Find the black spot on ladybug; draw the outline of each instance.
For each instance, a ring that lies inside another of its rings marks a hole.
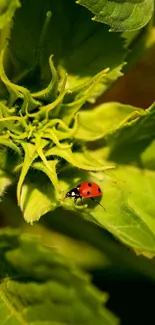
[[[88,190],[87,195],[90,195],[90,191],[89,192]]]
[[[87,184],[89,185],[87,186],[92,187],[92,184],[90,183]]]
[[[98,187],[98,192],[101,193],[101,189],[99,188]]]

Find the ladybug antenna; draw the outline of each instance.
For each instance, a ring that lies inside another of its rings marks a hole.
[[[106,211],[105,207],[99,202],[94,198],[92,197],[89,198],[98,204]]]

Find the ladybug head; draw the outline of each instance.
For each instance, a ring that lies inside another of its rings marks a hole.
[[[71,197],[69,198],[73,197],[77,197],[78,199],[79,195],[79,192],[77,188],[75,188],[71,189],[71,190],[67,192],[65,197]]]
[[[68,198],[66,197],[71,197],[71,195],[70,191],[66,193],[65,197]]]

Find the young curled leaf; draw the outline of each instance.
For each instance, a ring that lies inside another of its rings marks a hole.
[[[57,156],[62,158],[74,166],[78,168],[83,169],[87,171],[97,171],[111,169],[116,168],[112,165],[110,165],[104,166],[102,165],[97,163],[93,165],[86,157],[82,157],[81,153],[76,152],[72,152],[72,150],[71,149],[67,149],[65,150],[54,147],[54,148],[51,149],[47,151],[46,156]],[[82,159],[84,162],[81,161],[81,157]]]
[[[10,148],[14,151],[19,155],[21,156],[21,152],[20,148],[16,145],[15,145],[13,141],[11,141],[11,139],[3,137],[4,136],[0,136],[0,145],[3,145]]]
[[[53,55],[51,55],[49,59],[49,64],[52,76],[51,80],[48,86],[44,89],[40,91],[31,94],[33,98],[41,99],[48,102],[52,102],[56,99],[58,90],[58,75],[56,70],[54,66],[52,58],[53,58]]]
[[[23,142],[21,142],[21,144],[24,150],[25,154],[24,160],[22,166],[21,172],[19,178],[17,186],[17,195],[18,205],[20,205],[21,193],[22,186],[27,173],[33,162],[36,158],[38,155],[36,148],[37,147],[29,143]]]
[[[10,95],[9,101],[9,105],[10,107],[14,105],[14,104],[18,98],[23,99],[23,104],[21,108],[21,112],[23,113],[24,111],[24,114],[27,107],[27,105],[29,106],[29,110],[35,109],[38,106],[40,106],[40,102],[34,99],[31,95],[29,91],[25,87],[21,86],[18,85],[10,81],[6,74],[4,66],[4,59],[6,48],[5,48],[1,51],[0,58],[0,77],[2,81],[6,87]]]
[[[104,77],[109,72],[109,68],[108,68],[106,69],[105,69],[94,76],[88,81],[81,85],[77,88],[75,90],[71,91],[71,94],[67,95],[66,98],[64,96],[64,102],[67,101],[67,102],[62,104],[61,106],[60,115],[67,124],[69,125],[70,121],[71,122],[75,115],[79,110],[82,106],[87,100],[92,92],[94,88]],[[71,102],[68,102],[70,98]]]

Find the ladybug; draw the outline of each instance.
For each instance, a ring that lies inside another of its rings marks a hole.
[[[67,192],[65,197],[75,198],[74,199],[75,204],[78,198],[82,199],[85,198],[89,198],[94,201],[101,206],[106,210],[103,206],[103,205],[98,202],[94,197],[102,196],[102,192],[100,187],[95,183],[93,182],[86,181],[80,184],[76,187]]]

